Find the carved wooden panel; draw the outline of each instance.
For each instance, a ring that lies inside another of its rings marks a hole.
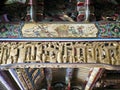
[[[43,69],[33,68],[24,68],[22,69],[18,68],[20,69],[15,69],[16,73],[17,71],[17,76],[21,82],[22,85],[24,86],[25,90],[36,90],[36,87],[38,83],[39,85],[42,81],[44,77],[44,74]]]
[[[0,47],[0,62],[2,65],[6,64],[21,63],[30,62],[34,62],[47,63],[45,62],[54,63],[98,63],[114,65],[120,65],[120,42],[1,42]]]

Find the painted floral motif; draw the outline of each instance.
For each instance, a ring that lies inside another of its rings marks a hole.
[[[120,23],[114,22],[97,22],[94,24],[46,24],[42,23],[44,24],[36,23],[13,23],[15,24],[11,23],[1,23],[0,26],[0,37],[3,38],[18,38],[22,37],[23,34],[23,37],[81,37],[85,38],[90,37],[103,38],[107,38],[120,37]],[[95,25],[96,23],[96,27]]]
[[[29,24],[25,24],[22,30],[23,36],[24,37],[98,37],[96,36],[98,31],[95,25],[93,24],[44,24],[36,23],[38,24],[27,23]]]
[[[20,32],[22,25],[21,23],[17,24],[12,24],[8,23],[10,24],[6,23],[7,24],[3,23],[1,24],[0,25],[0,38],[16,38],[21,37],[21,30]]]
[[[98,37],[105,38],[111,38],[116,37],[120,37],[120,23],[114,22],[113,23],[109,22],[98,22],[100,23],[96,23],[96,27],[97,26],[99,30],[98,35]]]

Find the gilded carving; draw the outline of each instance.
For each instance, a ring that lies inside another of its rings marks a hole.
[[[12,42],[3,42],[2,44],[1,42],[0,55],[0,63],[3,64],[19,63],[30,62],[41,62],[46,63],[44,62],[55,63],[98,63],[116,65],[120,65],[120,47],[119,42],[16,42],[18,43]]]

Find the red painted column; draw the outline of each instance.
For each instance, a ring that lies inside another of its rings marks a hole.
[[[96,82],[102,75],[105,69],[103,68],[92,68],[89,73],[88,77],[86,81],[85,88],[84,90],[93,90],[94,86],[95,86]]]
[[[85,2],[81,1],[78,1],[77,4],[77,12],[78,10],[77,22],[80,22],[85,20]]]
[[[77,12],[78,10],[77,22],[85,21],[89,21],[90,12],[89,8],[90,0],[79,0],[77,3]]]

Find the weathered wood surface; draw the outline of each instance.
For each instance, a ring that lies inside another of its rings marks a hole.
[[[1,42],[0,47],[0,64],[3,65],[9,64],[24,63],[33,63],[37,62],[42,63],[65,63],[63,64],[72,63],[70,64],[77,63],[88,63],[101,64],[116,65],[120,65],[120,42]]]

